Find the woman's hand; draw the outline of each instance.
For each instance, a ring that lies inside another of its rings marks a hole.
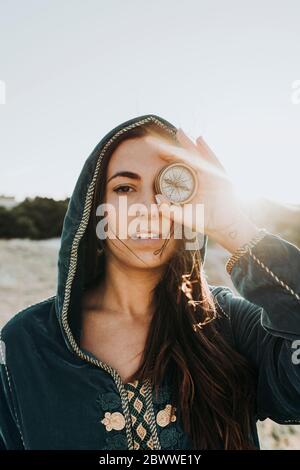
[[[169,217],[177,223],[183,223],[195,231],[205,233],[227,249],[232,252],[248,241],[258,233],[258,228],[251,221],[243,211],[239,203],[232,184],[229,179],[223,166],[202,137],[198,137],[195,144],[182,130],[178,129],[176,135],[181,147],[176,146],[151,136],[157,146],[160,157],[168,163],[182,162],[187,164],[195,170],[198,180],[198,189],[192,200],[185,204],[179,205],[170,203],[164,196],[159,195],[162,202],[158,204],[163,217]],[[196,216],[197,204],[203,204],[204,210],[204,220],[199,224]],[[194,211],[186,210],[188,204],[192,204]]]

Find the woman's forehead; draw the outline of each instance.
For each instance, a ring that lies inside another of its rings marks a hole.
[[[163,166],[163,160],[161,159],[157,148],[151,140],[145,136],[137,138],[127,139],[120,143],[117,148],[113,152],[108,165],[108,178],[112,172],[125,170],[132,171],[139,168],[141,172],[148,172],[157,168],[158,167]]]

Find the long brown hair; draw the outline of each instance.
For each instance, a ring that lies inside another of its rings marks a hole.
[[[181,417],[184,431],[189,435],[194,449],[254,449],[251,439],[251,414],[254,410],[255,390],[255,372],[244,357],[231,347],[229,339],[220,330],[220,325],[230,321],[214,300],[209,288],[203,268],[200,250],[187,250],[183,248],[177,251],[168,263],[163,276],[153,291],[155,310],[150,326],[140,366],[130,380],[150,378],[157,394],[164,377],[169,373],[171,378],[172,402]],[[110,157],[121,141],[131,138],[141,137],[154,132],[168,140],[173,138],[163,129],[154,128],[154,123],[148,123],[127,131],[111,145],[101,163],[101,171],[96,184],[92,208],[87,231],[87,254],[86,258],[87,288],[96,284],[105,273],[105,242],[97,238],[96,226],[99,221],[96,217],[96,208],[104,199],[107,168]]]

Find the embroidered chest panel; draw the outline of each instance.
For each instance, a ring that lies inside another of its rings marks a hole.
[[[177,418],[176,407],[172,407],[169,391],[167,387],[161,387],[157,399],[150,388],[148,383],[135,380],[124,385],[127,395],[127,399],[128,407],[126,407],[125,412],[121,402],[121,398],[117,392],[107,392],[99,395],[98,404],[102,411],[100,422],[105,428],[107,432],[106,447],[107,450],[119,449],[128,449],[128,427],[130,428],[131,449],[135,450],[140,449],[182,449],[186,448],[187,439],[180,426]],[[129,423],[126,430],[126,421]]]

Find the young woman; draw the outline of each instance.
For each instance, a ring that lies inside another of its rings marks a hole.
[[[56,295],[20,311],[1,330],[0,444],[5,449],[259,449],[256,422],[268,417],[279,423],[300,423],[300,359],[298,354],[300,335],[300,250],[288,241],[253,224],[239,206],[224,169],[202,138],[192,142],[184,132],[159,116],[146,114],[120,124],[103,138],[86,161],[77,182],[65,217],[58,262],[58,283]],[[173,163],[186,164],[195,176],[196,190],[191,200],[192,208],[204,203],[203,232],[185,203],[175,204],[168,198],[155,199],[157,176],[162,168]],[[226,287],[209,285],[203,268],[208,236],[229,251],[226,268],[240,296]],[[126,198],[128,209],[138,203],[149,210],[151,221],[143,211],[138,211],[138,220],[149,225],[136,232],[150,234],[150,222],[158,222],[159,227],[171,216],[170,236],[163,238],[161,228],[156,231],[158,238],[119,237],[123,219],[128,226],[135,217],[121,205]],[[198,248],[186,249],[186,236],[180,239],[174,236],[174,228],[183,225],[197,232]],[[99,212],[98,207],[105,203],[115,210],[115,215]],[[106,239],[101,224],[106,217],[111,230]]]

